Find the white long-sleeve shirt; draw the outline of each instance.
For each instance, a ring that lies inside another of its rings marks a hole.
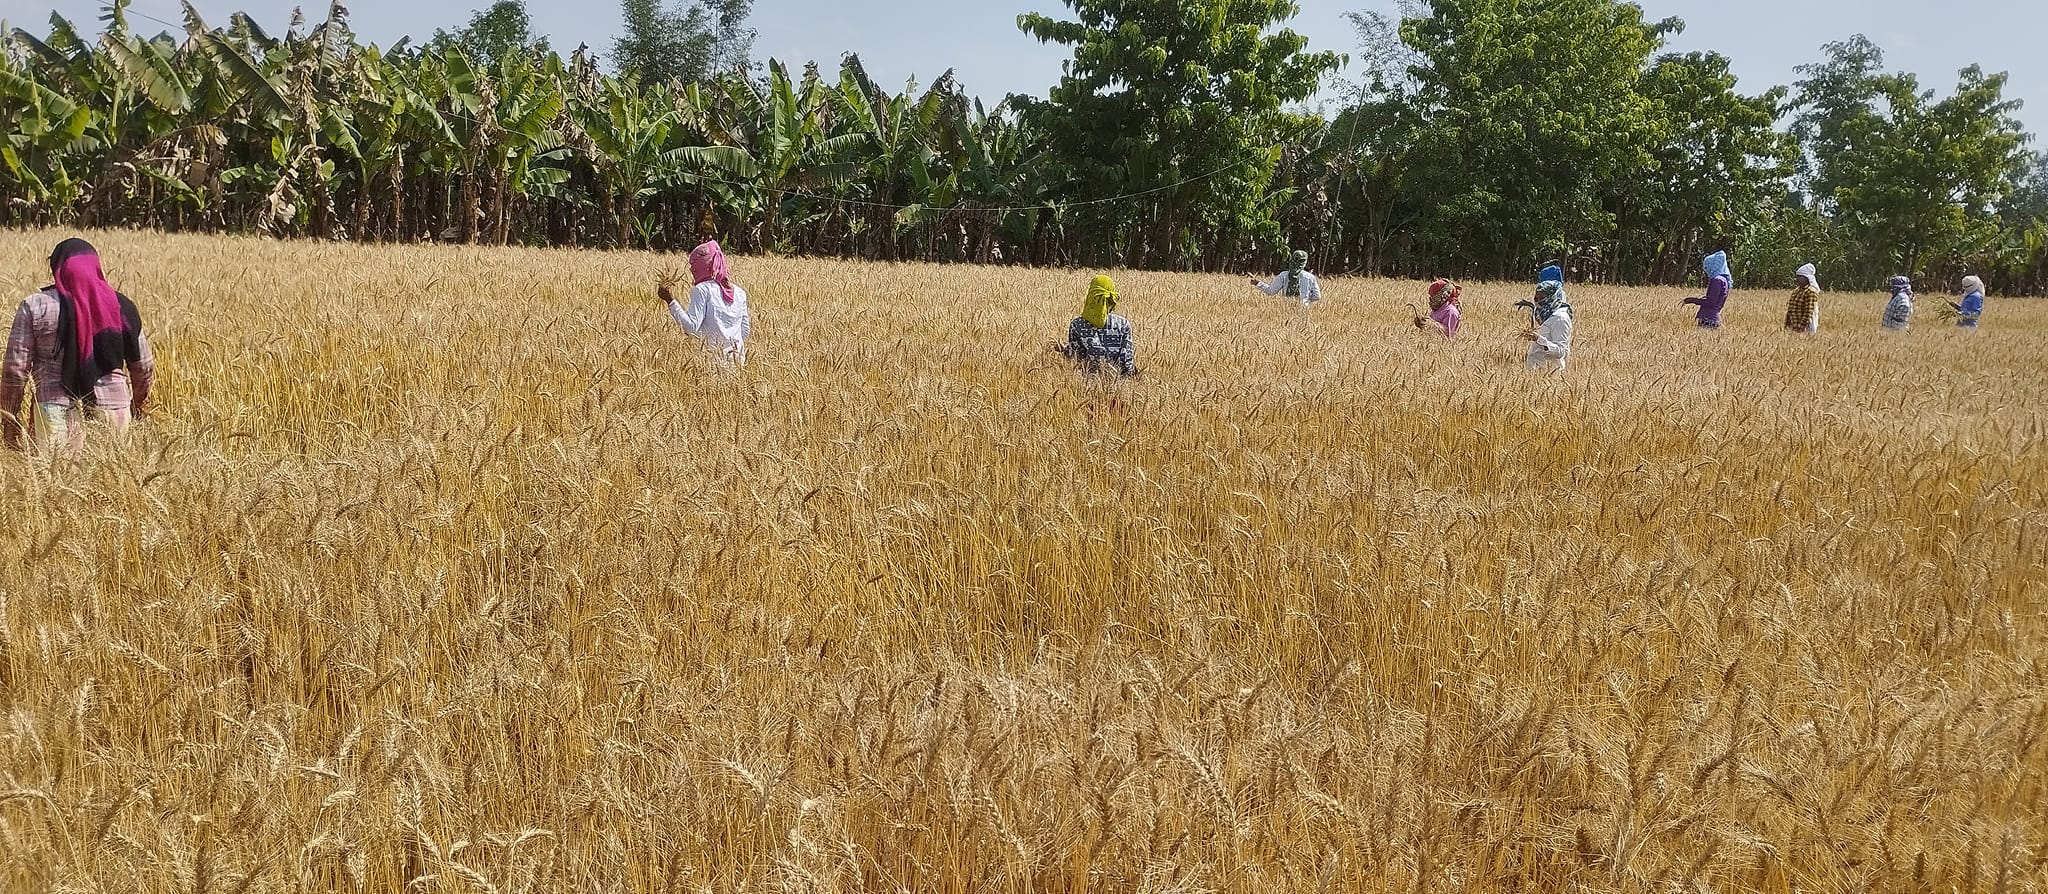
[[[735,284],[733,303],[727,304],[723,299],[722,290],[714,281],[696,284],[686,300],[669,302],[668,307],[671,316],[687,332],[704,340],[708,348],[721,354],[730,360],[744,363],[746,351],[745,343],[750,333],[747,291]]]
[[[1537,337],[1532,343],[1524,365],[1531,370],[1556,371],[1564,369],[1569,356],[1573,329],[1573,321],[1568,311],[1560,309],[1547,318],[1537,330]]]
[[[1320,291],[1318,281],[1314,275],[1305,270],[1300,274],[1299,293],[1300,301],[1305,306],[1320,299]],[[1283,271],[1269,282],[1258,286],[1261,291],[1269,295],[1281,295],[1285,293],[1289,274]]]

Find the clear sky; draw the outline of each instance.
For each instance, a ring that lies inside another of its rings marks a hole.
[[[1863,32],[1886,50],[1888,66],[1918,73],[1924,86],[1946,91],[1954,86],[1956,72],[1971,62],[2012,75],[2007,95],[2027,102],[2019,117],[2036,133],[2048,132],[2048,54],[2040,45],[2048,30],[2048,1],[2027,0],[1639,0],[1651,21],[1674,15],[1686,20],[1689,28],[1671,44],[1671,50],[1718,50],[1732,59],[1743,90],[1752,93],[1795,79],[1794,66],[1819,59],[1821,44]],[[1040,45],[1015,29],[1015,16],[1024,11],[1062,12],[1059,0],[755,0],[756,55],[798,64],[815,58],[830,70],[845,50],[859,51],[871,74],[893,87],[914,74],[922,85],[952,67],[970,92],[993,101],[1010,92],[1041,94],[1059,78],[1063,48]],[[437,27],[456,27],[487,0],[354,0],[352,24],[363,39],[387,46],[402,34],[423,38]],[[537,28],[565,51],[583,42],[599,50],[607,49],[620,23],[615,0],[527,0]],[[1291,26],[1310,37],[1312,47],[1350,53],[1356,41],[1342,15],[1357,9],[1391,9],[1391,0],[1298,0],[1303,13]],[[303,5],[310,17],[325,13],[325,1],[296,4],[289,0],[196,0],[195,5],[210,22],[222,23],[238,8],[246,11],[280,33],[294,5]],[[99,0],[0,0],[0,18],[38,32],[52,7],[84,25],[96,20]],[[182,22],[178,0],[135,0],[132,10],[173,22]]]

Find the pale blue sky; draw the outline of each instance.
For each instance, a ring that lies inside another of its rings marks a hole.
[[[2048,130],[2048,55],[2040,44],[2048,29],[2048,2],[2037,0],[1639,0],[1652,21],[1676,14],[1689,26],[1670,48],[1677,50],[1718,50],[1731,58],[1746,93],[1794,80],[1793,66],[1819,58],[1820,44],[1864,32],[1886,50],[1888,65],[1916,72],[1924,85],[1947,91],[1961,68],[1972,62],[2012,74],[2008,95],[2027,102],[2019,117],[2036,133]],[[755,54],[793,62],[815,59],[831,67],[845,50],[858,50],[871,73],[893,86],[914,74],[922,84],[953,67],[969,91],[992,102],[1010,91],[1041,94],[1059,77],[1062,47],[1040,45],[1015,29],[1015,17],[1023,11],[1062,12],[1058,0],[755,0],[753,24],[759,33]],[[426,36],[436,28],[457,26],[488,0],[353,0],[353,26],[366,39],[386,46],[401,35]],[[528,0],[537,28],[565,50],[583,42],[601,50],[609,46],[619,23],[616,0]],[[1342,14],[1362,8],[1391,8],[1391,0],[1299,0],[1303,13],[1291,26],[1310,37],[1312,47],[1351,52],[1356,41]],[[295,4],[289,0],[195,0],[208,21],[221,22],[241,8],[280,32],[294,5],[303,5],[310,16],[325,12],[325,0]],[[99,0],[0,0],[0,17],[37,31],[53,7],[85,25],[98,15]],[[133,10],[174,22],[181,21],[178,0],[135,0]]]

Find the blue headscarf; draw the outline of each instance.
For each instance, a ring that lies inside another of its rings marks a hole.
[[[1540,271],[1537,279],[1538,283],[1553,282],[1562,283],[1564,276],[1560,266],[1554,264],[1545,267]]]
[[[1710,281],[1715,276],[1727,277],[1730,289],[1734,286],[1726,252],[1722,251],[1706,256],[1703,262],[1703,269],[1706,279]]]

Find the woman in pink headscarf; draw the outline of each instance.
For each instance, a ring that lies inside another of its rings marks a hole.
[[[1453,339],[1459,331],[1461,318],[1460,303],[1463,288],[1453,281],[1440,278],[1430,283],[1427,293],[1431,313],[1425,316],[1411,307],[1414,325],[1421,331]]]
[[[95,249],[85,240],[73,238],[60,243],[50,258],[54,284],[23,299],[16,310],[0,372],[0,423],[4,423],[4,439],[9,446],[21,447],[24,432],[33,430],[34,416],[26,421],[17,415],[28,383],[34,381],[37,412],[45,429],[45,443],[54,448],[66,448],[74,455],[83,448],[86,421],[103,420],[118,431],[143,412],[153,381],[153,357],[134,303],[108,285]]]
[[[689,258],[694,285],[686,302],[677,300],[666,283],[658,286],[658,296],[667,304],[670,314],[685,331],[702,339],[708,347],[728,362],[743,366],[746,359],[746,340],[751,331],[746,290],[732,283],[727,259],[717,241],[709,241],[691,251]]]

